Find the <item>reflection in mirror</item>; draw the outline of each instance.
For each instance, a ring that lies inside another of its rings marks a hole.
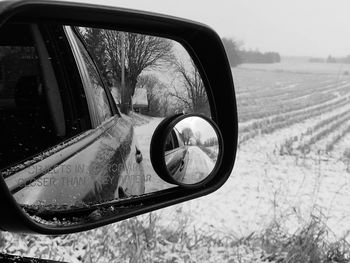
[[[186,50],[178,43],[170,39],[121,31],[82,27],[78,28],[51,23],[39,24],[10,21],[0,28],[0,132],[0,171],[9,189],[19,204],[30,208],[65,210],[134,197],[170,188],[176,186],[163,181],[154,171],[150,161],[150,141],[156,127],[165,117],[180,113],[200,113],[210,117],[210,110],[206,91],[199,72]],[[191,153],[197,151],[205,152],[211,162],[215,163],[215,150],[210,150],[214,155],[210,156],[204,149],[215,145],[204,145],[210,137],[203,126],[203,133],[192,128],[194,137],[183,143],[187,149],[186,171],[192,170],[193,176],[181,178],[189,183],[200,178],[203,166],[191,167]],[[202,145],[195,143],[198,135]],[[207,171],[211,169],[208,161]],[[182,127],[176,127],[181,133]]]
[[[168,135],[165,145],[165,154],[164,152],[166,166],[170,175],[172,176],[175,181],[184,184],[196,184],[207,178],[213,170],[217,161],[219,149],[218,135],[210,123],[203,118],[195,116],[191,116],[178,122]]]

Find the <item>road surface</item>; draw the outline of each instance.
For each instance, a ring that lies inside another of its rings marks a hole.
[[[191,184],[200,182],[201,181],[207,177],[213,169],[215,164],[206,153],[201,150],[198,146],[189,146],[188,149],[189,159],[186,171],[186,174],[183,180],[183,183]]]

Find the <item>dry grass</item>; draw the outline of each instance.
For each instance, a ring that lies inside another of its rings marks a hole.
[[[310,216],[310,220],[304,223],[293,233],[288,233],[283,226],[285,218],[274,220],[262,233],[253,233],[241,239],[227,233],[221,236],[217,233],[194,229],[188,230],[188,218],[184,215],[178,216],[177,225],[170,227],[162,227],[159,223],[159,217],[155,212],[147,215],[133,218],[120,223],[81,233],[69,235],[52,237],[21,235],[15,235],[7,233],[2,233],[2,252],[74,262],[128,262],[132,263],[141,262],[264,262],[323,263],[337,262],[344,263],[350,261],[350,245],[343,239],[330,242],[331,233],[326,224],[326,218],[321,214]]]
[[[291,234],[286,232],[278,222],[274,222],[264,231],[260,237],[260,244],[262,248],[267,254],[264,258],[269,260],[273,260],[276,262],[301,262],[310,263],[333,262],[350,262],[350,245],[344,238],[336,241],[330,242],[331,231],[326,224],[326,219],[319,215],[312,215],[309,221],[302,225],[296,232]]]

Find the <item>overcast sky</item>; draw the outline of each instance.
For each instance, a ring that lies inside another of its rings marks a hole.
[[[327,56],[331,54],[335,56],[344,56],[350,54],[350,0],[232,0],[201,0],[105,0],[97,1],[89,0],[91,2],[163,13],[198,21],[207,24],[217,31],[221,36],[230,37],[243,41],[245,47],[265,51],[276,51],[283,55],[312,56]]]

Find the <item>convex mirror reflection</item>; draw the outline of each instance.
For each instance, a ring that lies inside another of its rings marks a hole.
[[[164,150],[164,159],[168,173],[173,179],[173,180],[181,185],[188,185],[188,186],[200,183],[208,177],[214,169],[217,162],[220,150],[219,137],[213,125],[207,120],[198,116],[191,116],[186,118],[182,119],[171,128],[166,138]]]

